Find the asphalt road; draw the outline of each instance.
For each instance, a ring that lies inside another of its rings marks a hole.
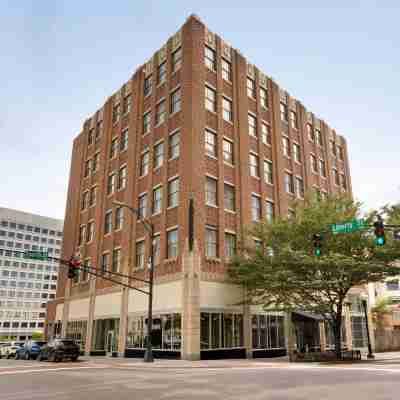
[[[211,362],[201,368],[193,368],[180,364],[157,363],[150,365],[123,359],[99,359],[76,362],[55,363],[28,361],[0,360],[0,400],[41,400],[45,399],[60,400],[117,400],[124,399],[135,400],[172,399],[176,400],[217,399],[285,400],[290,399],[319,400],[344,399],[357,400],[392,400],[400,398],[400,366],[398,362],[373,365],[364,365],[324,366],[278,363],[231,363],[227,360],[224,365]]]

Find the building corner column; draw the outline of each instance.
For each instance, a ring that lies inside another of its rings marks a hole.
[[[89,309],[87,325],[86,334],[85,351],[85,355],[90,355],[92,348],[93,335],[94,313],[95,306],[96,290],[96,281],[93,277],[90,282],[89,295]]]
[[[123,287],[121,297],[121,306],[120,319],[119,328],[118,351],[118,357],[125,357],[126,342],[128,325],[128,308],[129,292],[129,288]]]
[[[71,284],[71,280],[69,280],[65,289],[64,303],[63,310],[62,318],[61,333],[61,337],[66,337],[67,333],[67,325],[69,317],[69,308],[70,300]]]
[[[182,350],[181,357],[185,360],[200,360],[200,282],[201,260],[196,241],[194,241],[192,252],[189,249],[188,240],[185,244],[182,260],[183,279],[182,296]]]

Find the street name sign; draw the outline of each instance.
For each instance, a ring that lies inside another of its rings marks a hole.
[[[354,220],[337,224],[332,224],[331,227],[331,231],[333,234],[344,233],[350,233],[364,228],[365,226],[365,221],[362,219],[356,219]]]

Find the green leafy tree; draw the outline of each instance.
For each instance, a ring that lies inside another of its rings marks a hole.
[[[361,217],[361,204],[347,198],[336,197],[321,201],[310,197],[304,202],[294,204],[295,218],[278,218],[273,223],[263,222],[255,223],[246,233],[242,239],[238,253],[229,266],[228,271],[232,281],[245,287],[248,295],[248,302],[255,304],[262,304],[266,309],[301,310],[323,315],[332,326],[335,338],[335,349],[338,359],[341,355],[341,332],[342,316],[345,298],[351,288],[399,274],[398,268],[393,265],[393,260],[400,257],[400,244],[388,238],[385,246],[381,247],[376,246],[373,234],[367,229],[344,234],[331,234],[329,228],[331,224],[349,221]],[[322,234],[321,256],[316,256],[313,241],[313,234]],[[368,220],[368,225],[374,221]]]
[[[32,335],[32,340],[42,340],[44,338],[44,334],[41,332],[33,332]]]

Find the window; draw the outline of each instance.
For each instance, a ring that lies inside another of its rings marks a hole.
[[[88,145],[91,145],[94,141],[94,130],[95,129],[91,128],[88,133]]]
[[[336,157],[336,146],[334,140],[330,140],[330,149],[333,156]]]
[[[232,81],[232,72],[231,63],[222,58],[221,60],[222,70],[222,78],[227,81],[230,82]]]
[[[123,114],[125,115],[129,113],[131,109],[132,101],[132,96],[130,95],[128,95],[124,97],[123,102]]]
[[[313,128],[311,124],[307,124],[306,127],[308,139],[313,142],[315,141],[315,136]]]
[[[206,257],[213,258],[214,258],[218,257],[218,232],[216,228],[212,227],[206,227],[205,237]]]
[[[140,176],[144,176],[148,174],[149,166],[149,152],[145,152],[147,153],[142,154],[140,164]]]
[[[270,161],[264,160],[264,178],[265,182],[269,184],[273,184],[273,169],[272,162]]]
[[[145,78],[144,83],[144,95],[145,97],[149,95],[152,91],[152,75],[149,75],[149,76]]]
[[[266,109],[268,108],[268,93],[266,89],[264,88],[260,88],[260,102],[262,107]]]
[[[128,136],[129,132],[128,129],[125,129],[121,134],[120,146],[120,150],[121,152],[127,149],[128,147]]]
[[[97,187],[95,186],[90,189],[89,198],[89,206],[94,206],[96,202]]]
[[[101,259],[101,273],[103,274],[108,270],[109,260],[109,254],[107,253],[103,253]]]
[[[81,225],[79,229],[78,244],[78,246],[80,246],[82,245],[86,235],[86,227],[85,225]]]
[[[163,100],[157,104],[156,107],[156,122],[155,120],[156,126],[157,126],[161,124],[165,121],[166,111],[166,104],[165,100]]]
[[[119,207],[116,209],[115,216],[115,229],[118,230],[123,228],[124,212],[124,211],[123,207]]]
[[[285,122],[289,121],[288,120],[288,112],[287,105],[281,102],[280,105],[280,112],[281,120]]]
[[[257,195],[252,195],[251,198],[251,206],[252,220],[256,222],[261,220],[261,201],[260,197],[256,196]]]
[[[162,62],[158,67],[157,76],[157,84],[160,85],[165,82],[166,78],[166,62]]]
[[[326,172],[325,161],[321,159],[319,161],[319,168],[320,174],[322,177],[326,177]]]
[[[394,291],[396,291],[400,289],[399,282],[399,280],[391,280],[386,282],[386,286],[387,290]]]
[[[216,54],[214,50],[207,46],[205,46],[205,51],[204,56],[205,56],[204,60],[205,64],[210,70],[215,71],[216,71]]]
[[[144,268],[145,258],[145,243],[144,241],[140,241],[136,243],[136,268],[138,269],[142,269]]]
[[[340,160],[343,161],[344,159],[344,154],[343,149],[342,147],[338,145],[337,148],[337,153]]]
[[[178,256],[178,229],[174,229],[167,232],[167,258],[174,258]]]
[[[151,112],[147,112],[143,117],[143,134],[146,134],[150,132],[151,120]]]
[[[340,182],[342,189],[347,190],[347,185],[346,178],[344,174],[340,174]]]
[[[249,161],[250,175],[254,177],[259,177],[259,159],[257,155],[250,153],[249,156]]]
[[[224,161],[232,165],[234,164],[233,148],[233,144],[231,141],[224,139],[223,140],[223,157]]]
[[[294,194],[295,190],[294,185],[293,175],[290,173],[285,172],[284,175],[284,183],[285,189],[287,193]]]
[[[304,198],[304,186],[303,179],[298,177],[297,176],[295,180],[296,182],[296,194],[298,198]]]
[[[100,122],[97,122],[96,126],[95,137],[95,142],[97,143],[100,139],[102,132],[103,125],[102,121],[98,121]]]
[[[139,196],[138,205],[138,220],[146,218],[147,214],[147,194],[141,194],[143,195]]]
[[[87,224],[86,238],[86,242],[88,243],[91,242],[94,238],[94,222],[92,221]]]
[[[153,190],[153,214],[156,214],[161,213],[162,205],[162,188],[161,186],[154,189]]]
[[[267,124],[263,123],[261,123],[261,130],[262,142],[266,145],[270,145],[271,143],[271,137],[270,128]]]
[[[335,169],[333,169],[334,181],[335,185],[339,186],[339,184],[340,184],[338,171]]]
[[[321,131],[317,129],[315,131],[315,135],[316,143],[320,146],[324,145],[323,144]]]
[[[114,104],[112,116],[112,120],[113,124],[117,123],[119,121],[121,108],[120,104],[119,103],[115,105]]]
[[[248,124],[249,134],[254,137],[257,137],[257,118],[250,114],[248,114]]]
[[[179,201],[179,178],[176,178],[168,182],[168,207],[174,207],[178,205]]]
[[[98,170],[99,164],[100,153],[96,153],[93,158],[92,169],[93,172],[96,172]]]
[[[115,173],[108,175],[107,188],[107,194],[109,195],[113,193],[114,193],[115,189],[116,174]]]
[[[177,132],[169,136],[169,155],[170,159],[173,159],[179,157],[179,153],[180,137],[179,132]]]
[[[89,202],[89,192],[87,191],[82,194],[81,205],[81,210],[85,210],[88,206]],[[26,238],[26,240],[30,240],[28,239]],[[28,236],[30,235],[25,235]]]
[[[88,271],[91,271],[91,262],[90,258],[85,260],[84,260],[82,273],[80,276],[82,282],[84,282],[88,280]]]
[[[216,112],[216,91],[207,86],[205,86],[205,108],[210,111],[212,112]]]
[[[217,206],[217,199],[218,201],[217,192],[217,180],[210,177],[206,177],[205,186],[205,200],[207,205],[213,206]]]
[[[172,114],[181,110],[181,92],[180,88],[171,93],[171,97],[170,108],[171,106],[170,113]]]
[[[88,177],[90,175],[92,168],[92,160],[90,159],[88,160],[86,160],[85,164],[84,173],[84,177]]]
[[[224,209],[227,210],[231,211],[235,211],[235,187],[228,184],[224,184]]]
[[[284,156],[289,157],[290,157],[291,153],[290,152],[290,148],[289,139],[287,137],[283,137],[282,139],[283,151]]]
[[[115,154],[117,154],[118,140],[119,139],[115,138],[111,141],[110,152],[109,156],[111,160],[113,158],[117,155]]]
[[[293,157],[295,161],[299,163],[301,162],[301,158],[300,145],[293,143]]]
[[[122,190],[126,188],[127,180],[127,167],[125,166],[119,169],[117,186],[118,190]]]
[[[270,201],[266,201],[265,206],[266,204],[266,218],[267,222],[272,223],[274,218],[274,204]]]
[[[227,233],[226,231],[224,240],[225,246],[225,258],[232,258],[236,253],[236,235],[231,233]]]
[[[248,97],[255,99],[256,97],[256,88],[255,81],[252,79],[248,77],[247,78],[247,93]]]
[[[318,173],[318,168],[317,161],[316,157],[312,154],[311,153],[310,158],[311,169],[313,173]]]
[[[225,121],[232,122],[233,120],[232,101],[224,97],[223,96],[222,100],[223,118]]]
[[[160,245],[160,235],[158,234],[153,237],[152,247],[153,245],[153,255],[154,265],[158,265],[160,262],[160,254],[161,250]]]
[[[182,63],[182,51],[181,47],[180,47],[172,53],[172,72],[176,72],[180,67]]]
[[[296,112],[291,110],[290,113],[290,119],[291,127],[294,129],[298,129],[298,125],[297,114]]]
[[[163,162],[164,154],[164,143],[162,142],[155,145],[154,150],[154,168],[158,168],[162,166]]]
[[[215,157],[217,157],[217,135],[209,130],[205,130],[205,148],[206,154]]]
[[[118,272],[120,271],[121,263],[121,249],[114,249],[112,255],[112,272]]]

